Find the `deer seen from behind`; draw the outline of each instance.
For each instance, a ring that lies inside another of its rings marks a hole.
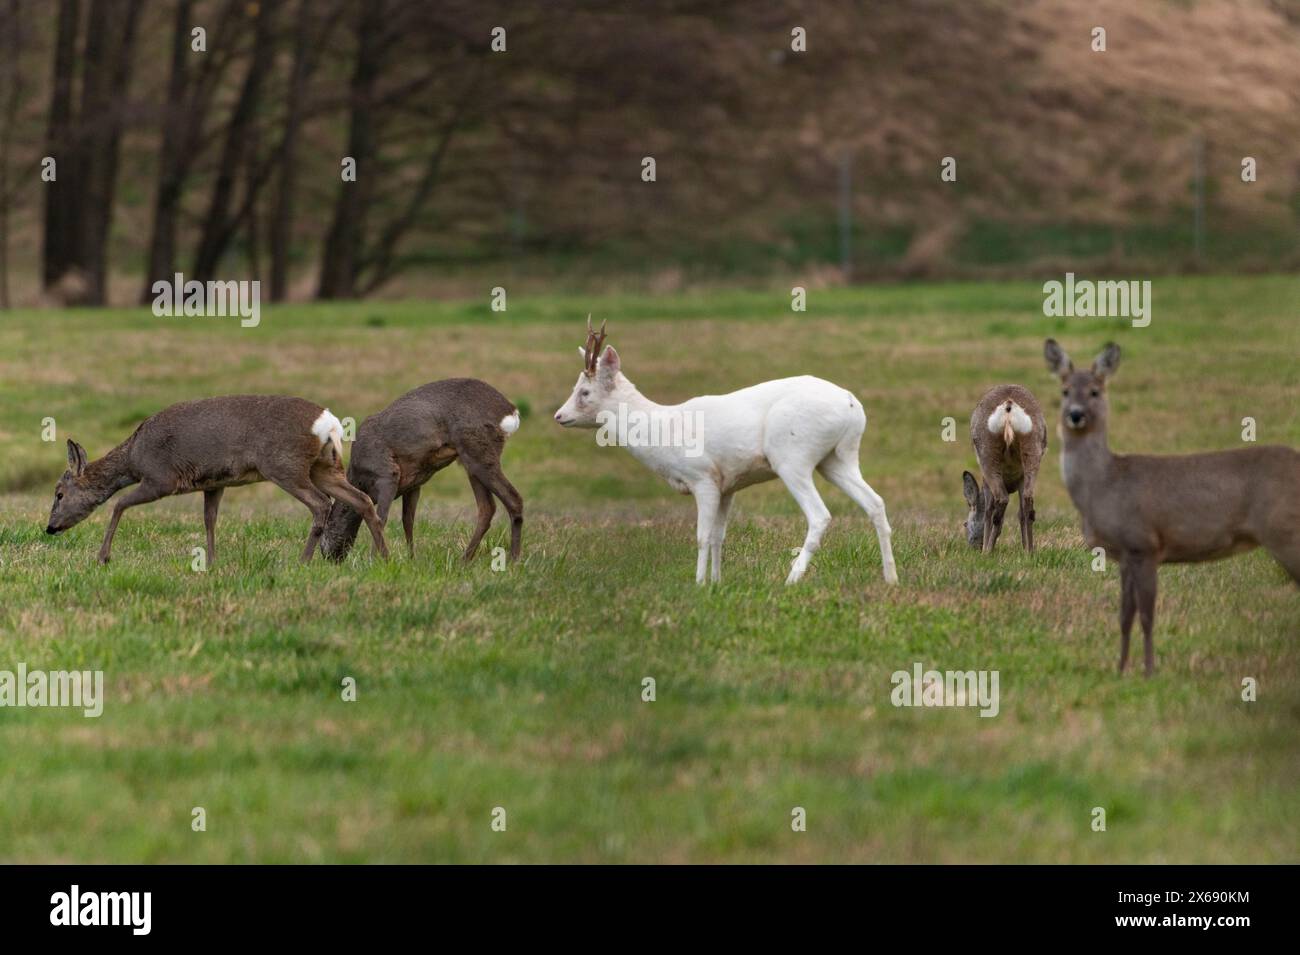
[[[1047,428],[1041,406],[1031,392],[1019,385],[1007,384],[990,389],[981,399],[972,414],[970,428],[971,438],[983,479],[983,488],[971,472],[963,471],[963,492],[970,512],[964,526],[969,545],[991,553],[999,537],[1011,493],[1019,493],[1018,517],[1022,547],[1033,552],[1034,491],[1039,465],[1047,447]]]
[[[588,320],[587,345],[579,350],[585,363],[569,398],[553,417],[563,427],[598,428],[615,421],[632,423],[622,443],[640,461],[665,478],[674,490],[694,496],[697,507],[697,584],[720,580],[721,556],[733,495],[745,487],[779,477],[805,514],[808,530],[785,582],[794,584],[803,576],[829,524],[831,517],[813,481],[816,470],[863,508],[874,524],[881,552],[884,579],[892,585],[898,581],[891,545],[891,530],[882,498],[863,480],[857,459],[867,417],[854,394],[823,379],[805,376],[770,381],[727,394],[697,397],[676,405],[660,405],[645,397],[623,374],[620,357],[613,347],[604,347],[605,325],[596,333]],[[693,437],[692,441],[634,439],[633,427],[649,424],[635,433]]]
[[[1163,563],[1208,561],[1228,557],[1262,545],[1300,585],[1300,452],[1279,445],[1175,456],[1116,455],[1109,448],[1107,386],[1119,365],[1120,347],[1108,343],[1089,369],[1077,369],[1055,340],[1048,339],[1043,348],[1048,368],[1062,380],[1061,463],[1066,489],[1082,518],[1084,539],[1089,547],[1099,547],[1120,564],[1121,590],[1120,626],[1121,632],[1120,672],[1127,666],[1133,616],[1139,616],[1144,636],[1144,667],[1147,677],[1154,672],[1153,630],[1158,567]]]
[[[428,383],[409,392],[360,424],[353,446],[346,477],[373,500],[381,523],[386,524],[391,504],[396,497],[402,498],[402,521],[409,552],[414,555],[413,533],[421,488],[436,472],[458,460],[465,470],[478,507],[477,525],[462,557],[472,559],[495,514],[494,497],[502,502],[511,520],[510,560],[520,556],[523,515],[523,498],[501,470],[501,455],[507,438],[519,428],[520,416],[514,405],[493,387],[477,379],[460,378]],[[323,554],[333,561],[343,560],[353,543],[363,517],[342,498],[332,508],[321,544]]]
[[[338,419],[322,406],[295,397],[236,394],[174,404],[143,421],[127,440],[96,461],[90,461],[83,447],[68,440],[68,468],[58,482],[46,532],[53,535],[73,527],[120,490],[135,485],[131,491],[117,499],[97,558],[102,564],[109,561],[113,536],[125,509],[172,495],[203,491],[208,566],[215,562],[215,526],[224,488],[266,481],[273,482],[312,511],[312,525],[301,560],[310,562],[324,529],[332,498],[348,501],[362,512],[372,535],[375,553],[388,556],[381,525],[369,499],[346,480],[342,466],[342,428]]]

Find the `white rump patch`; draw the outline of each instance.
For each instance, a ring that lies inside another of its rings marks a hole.
[[[518,411],[514,411],[502,419],[500,423],[501,429],[508,435],[512,434],[517,431],[520,425],[520,417]]]
[[[987,425],[990,432],[995,435],[1001,435],[1006,443],[1010,443],[1013,438],[1012,432],[1023,435],[1031,432],[1033,428],[1032,420],[1026,411],[1014,401],[1005,401],[1000,404],[989,417]]]
[[[323,446],[327,443],[333,443],[338,459],[341,463],[343,454],[342,443],[343,430],[340,420],[326,408],[312,425],[311,430],[313,434],[317,436]]]

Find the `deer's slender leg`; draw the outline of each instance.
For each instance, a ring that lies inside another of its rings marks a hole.
[[[720,496],[718,508],[711,541],[711,565],[710,578],[712,582],[721,582],[721,558],[733,496],[733,491]]]
[[[298,482],[270,478],[274,483],[307,507],[312,515],[312,524],[301,559],[304,564],[310,562],[323,532],[331,509],[330,497],[320,488],[305,478]]]
[[[1036,519],[1036,514],[1034,504],[1034,492],[1038,462],[1035,460],[1030,468],[1026,466],[1020,492],[1020,503],[1024,521],[1026,550],[1031,553],[1035,551],[1034,536],[1034,523]]]
[[[1136,600],[1139,619],[1142,625],[1144,641],[1144,675],[1150,677],[1155,670],[1153,635],[1155,605],[1157,590],[1157,576],[1158,564],[1154,557],[1147,556],[1135,567],[1135,580]]]
[[[1123,673],[1127,666],[1130,647],[1130,637],[1132,625],[1137,606],[1135,585],[1136,577],[1132,563],[1126,558],[1120,565],[1121,589],[1121,609],[1120,613],[1121,635],[1121,649],[1119,667],[1119,672]]]
[[[793,584],[803,576],[831,520],[831,515],[816,489],[810,469],[806,471],[789,466],[776,471],[779,476],[799,505],[809,523],[804,543],[791,567],[786,583]]]
[[[691,489],[697,505],[697,558],[696,581],[697,585],[705,585],[709,558],[714,531],[717,520],[720,501],[720,492],[712,482],[704,482]]]
[[[369,496],[348,482],[340,469],[328,467],[313,468],[312,478],[315,485],[327,494],[348,504],[360,513],[371,533],[375,552],[384,558],[388,558],[388,549],[384,538],[383,527],[374,505]]]
[[[867,514],[875,527],[882,558],[882,570],[886,582],[897,585],[898,579],[891,543],[892,530],[887,518],[885,502],[863,478],[854,452],[853,456],[833,456],[818,466],[824,476],[862,508]]]
[[[396,495],[397,483],[397,476],[378,480],[372,489],[361,491],[372,498],[377,516],[381,525],[386,526],[391,505]]]
[[[207,559],[207,565],[210,569],[215,564],[215,530],[220,502],[225,488],[218,487],[204,491],[204,519],[206,535]]]
[[[986,476],[986,482],[984,490],[986,518],[985,516],[983,550],[986,554],[992,552],[1000,535],[1009,497],[1000,474],[990,471]]]
[[[414,549],[413,536],[421,488],[417,485],[407,490],[402,497],[402,521],[404,534],[408,548],[409,557],[414,557]]]
[[[520,557],[523,516],[523,498],[496,464],[496,467],[480,466],[476,465],[471,472],[494,494],[499,498],[511,517],[511,539],[510,560],[516,560]]]
[[[1031,553],[1035,551],[1034,534],[1034,522],[1036,517],[1032,492],[1021,491],[1021,505],[1024,516],[1025,530],[1026,550]]]
[[[170,491],[149,483],[142,483],[117,500],[115,503],[107,530],[97,558],[101,564],[107,564],[110,559],[112,541],[121,515],[127,508],[153,501],[168,495]]]
[[[485,485],[473,475],[469,474],[469,483],[474,494],[477,506],[477,521],[475,529],[463,556],[464,561],[469,561],[474,557],[483,538],[489,528],[495,513],[496,506],[491,494]]]

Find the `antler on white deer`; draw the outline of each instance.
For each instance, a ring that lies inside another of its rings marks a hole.
[[[588,376],[593,376],[596,372],[598,360],[606,338],[606,328],[607,320],[603,320],[598,334],[593,330],[590,312],[587,317],[587,339],[585,349],[585,369]]]

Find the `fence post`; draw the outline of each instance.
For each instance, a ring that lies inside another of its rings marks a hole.
[[[839,173],[839,191],[838,214],[840,257],[840,265],[845,283],[851,281],[852,266],[851,255],[851,230],[852,226],[851,209],[851,161],[850,154],[847,150],[840,156]]]
[[[1193,142],[1193,184],[1194,196],[1193,200],[1194,258],[1198,267],[1203,263],[1204,251],[1205,209],[1205,141],[1202,133],[1196,133]]]

